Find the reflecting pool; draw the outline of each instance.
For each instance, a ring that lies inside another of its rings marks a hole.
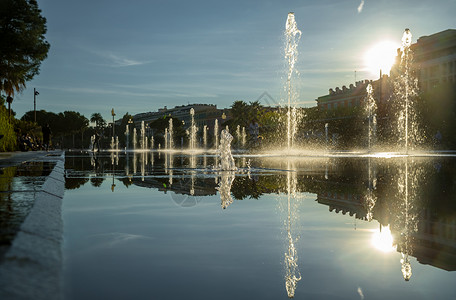
[[[425,158],[321,157],[234,156],[238,171],[217,171],[218,159],[215,155],[187,155],[170,152],[115,153],[103,152],[98,154],[66,152],[66,189],[63,207],[64,215],[64,286],[66,299],[284,299],[293,297],[297,299],[456,299],[456,177],[456,159],[451,157],[429,157]]]

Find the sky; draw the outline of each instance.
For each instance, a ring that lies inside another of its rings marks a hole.
[[[38,90],[37,109],[55,112],[77,111],[89,118],[94,113],[100,113],[108,121],[112,119],[111,112],[112,107],[118,119],[126,113],[135,114],[192,103],[216,104],[218,108],[230,107],[235,100],[258,101],[265,105],[276,105],[284,102],[284,79],[287,69],[284,57],[284,32],[288,12],[294,12],[298,28],[302,33],[298,48],[298,61],[295,67],[299,74],[293,81],[300,106],[309,107],[317,105],[315,99],[328,93],[328,89],[350,84],[362,79],[375,79],[379,77],[366,70],[363,56],[373,45],[386,40],[400,43],[404,28],[410,28],[415,43],[419,37],[455,28],[456,1],[452,0],[300,0],[232,0],[228,1],[210,0],[177,1],[172,0],[37,0],[47,23],[46,39],[51,46],[47,59],[42,62],[39,75],[27,84],[27,88],[15,97],[12,107],[19,117],[33,109],[33,88]]]

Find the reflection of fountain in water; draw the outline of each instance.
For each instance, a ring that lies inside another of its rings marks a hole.
[[[364,205],[367,211],[366,216],[367,221],[372,221],[373,217],[373,209],[376,205],[377,197],[374,193],[374,192],[376,188],[377,179],[376,177],[376,173],[371,161],[370,157],[368,160],[368,185],[367,192],[365,196],[365,201]]]
[[[397,247],[402,256],[401,263],[401,269],[403,276],[406,281],[410,280],[412,273],[409,255],[413,255],[413,248],[412,248],[414,236],[418,229],[418,224],[417,213],[415,205],[418,197],[418,180],[423,176],[421,169],[415,166],[410,167],[409,158],[406,159],[404,169],[400,169],[398,179],[398,199],[399,197],[398,208],[399,212],[395,226],[395,230],[400,233],[397,242]]]
[[[220,169],[225,171],[226,170],[235,170],[237,169],[235,165],[234,159],[231,153],[231,143],[233,139],[233,137],[230,133],[225,130],[222,130],[221,135],[220,148],[219,150],[221,163],[220,165]]]
[[[295,134],[296,134],[298,121],[296,106],[297,93],[292,87],[292,78],[294,73],[297,73],[294,68],[297,61],[298,53],[297,47],[301,36],[301,31],[297,29],[294,13],[290,12],[286,21],[285,40],[285,58],[287,62],[287,79],[285,89],[287,93],[287,149],[289,150],[293,147]]]
[[[285,283],[288,297],[293,299],[297,285],[297,282],[301,280],[301,276],[298,265],[298,258],[295,243],[297,239],[293,238],[293,234],[292,229],[294,221],[296,221],[298,216],[297,209],[297,174],[294,172],[290,162],[288,162],[287,183],[287,212],[286,225],[288,246],[285,255],[285,268],[286,266]]]
[[[219,183],[217,188],[215,188],[219,191],[221,202],[221,208],[226,209],[229,205],[233,203],[233,200],[231,194],[231,190],[232,184],[235,178],[235,172],[233,171],[222,171],[221,174]]]

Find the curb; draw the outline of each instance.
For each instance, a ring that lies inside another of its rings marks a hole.
[[[36,195],[33,207],[23,223],[5,257],[3,263],[0,267],[0,299],[63,299],[62,276],[62,249],[63,237],[62,202],[65,187],[64,172],[64,153],[58,157],[54,157],[56,164],[40,190]]]

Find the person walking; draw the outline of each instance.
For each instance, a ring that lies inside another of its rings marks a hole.
[[[46,125],[42,127],[43,140],[43,144],[44,146],[46,151],[49,151],[50,144],[51,130],[48,123],[46,123]]]

